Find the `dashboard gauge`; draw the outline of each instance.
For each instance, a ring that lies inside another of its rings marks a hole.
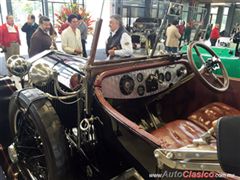
[[[164,74],[162,73],[160,73],[158,77],[158,80],[162,82],[164,82]]]
[[[146,92],[152,92],[157,90],[158,88],[158,78],[156,78],[154,74],[150,74],[147,78],[145,82],[146,86]]]
[[[155,76],[159,77],[159,70],[156,70],[155,72]]]
[[[177,76],[178,77],[179,77],[183,75],[186,75],[187,73],[187,69],[184,67],[180,67],[179,70],[178,68],[176,72]]]
[[[144,77],[142,73],[138,73],[137,76],[137,80],[138,82],[142,82]]]
[[[134,80],[129,75],[125,75],[121,77],[119,86],[120,88],[121,93],[125,95],[128,95],[132,93],[134,89]]]
[[[143,96],[145,92],[145,87],[143,85],[139,85],[137,89],[137,92],[139,96]]]
[[[165,79],[166,81],[170,81],[171,79],[171,74],[168,70],[165,74]]]

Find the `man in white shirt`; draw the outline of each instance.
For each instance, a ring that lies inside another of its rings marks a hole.
[[[69,54],[78,55],[82,55],[82,51],[81,36],[80,30],[77,28],[79,25],[79,21],[76,15],[74,14],[72,14],[68,16],[69,27],[64,30],[61,35],[62,43],[62,47],[63,51]]]
[[[113,15],[110,17],[110,21],[109,25],[111,32],[109,37],[107,41],[106,48],[106,53],[109,58],[110,56],[110,59],[116,59],[120,57],[129,57],[133,54],[133,50],[131,38],[130,36],[123,26],[122,20],[121,16],[117,15]]]

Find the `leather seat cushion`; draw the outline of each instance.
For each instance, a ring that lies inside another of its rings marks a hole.
[[[171,149],[172,148],[179,148],[187,145],[192,144],[193,139],[199,138],[205,131],[193,123],[187,120],[177,120],[170,122],[163,126],[152,132],[150,133],[157,138],[157,143],[163,148]]]
[[[212,126],[212,122],[220,118],[220,117],[232,115],[240,115],[240,111],[230,106],[220,102],[214,102],[203,107],[191,114],[187,119],[192,121],[205,130],[207,130],[211,128]]]

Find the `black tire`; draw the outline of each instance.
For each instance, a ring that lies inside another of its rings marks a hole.
[[[38,179],[49,179],[51,180],[66,179],[68,170],[68,157],[65,134],[60,122],[59,118],[54,109],[51,103],[45,96],[43,92],[38,89],[26,89],[19,92],[15,92],[12,97],[10,101],[9,108],[9,114],[10,128],[14,138],[14,142],[16,150],[18,154],[18,164],[23,173],[25,172],[26,168]],[[32,158],[37,156],[30,157],[30,154],[37,154],[39,150],[46,158],[32,160]],[[35,146],[34,150],[24,149],[20,149],[20,146]],[[44,178],[38,178],[36,174],[41,172],[45,175]],[[34,170],[38,168],[35,165],[36,163],[40,168],[45,165],[46,172],[42,169]],[[31,133],[35,134],[31,139]],[[29,137],[25,137],[29,133]],[[41,140],[36,140],[38,138]]]
[[[9,105],[10,99],[12,95],[16,90],[16,88],[13,82],[7,77],[0,79],[0,143],[1,143],[3,147],[5,147],[9,146],[12,142],[10,130],[9,123],[8,115]]]

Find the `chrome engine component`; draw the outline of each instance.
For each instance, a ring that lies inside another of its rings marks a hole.
[[[31,66],[31,64],[27,61],[26,61],[24,57],[19,55],[14,55],[10,57],[9,57],[7,61],[7,67],[10,73],[21,78],[27,74],[28,73]]]
[[[38,86],[44,86],[46,85],[52,80],[53,72],[52,68],[48,67],[50,66],[44,63],[39,63],[31,67],[30,72],[29,70],[29,75],[30,81],[34,84]]]
[[[101,122],[99,118],[97,117],[92,116],[89,118],[85,118],[79,122],[78,133],[78,144],[79,148],[82,144],[88,144],[95,145],[97,142],[96,136],[95,132],[94,121],[97,120],[100,122]]]

